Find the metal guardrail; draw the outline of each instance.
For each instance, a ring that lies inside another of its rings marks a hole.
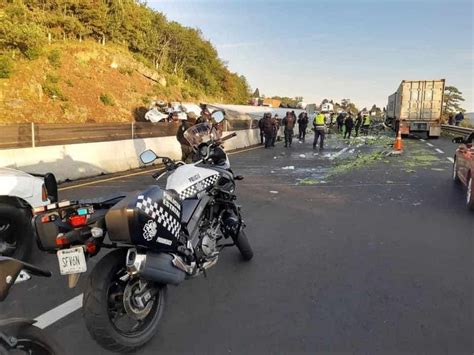
[[[448,132],[446,133],[457,134],[466,135],[471,133],[474,132],[474,129],[472,128],[462,127],[458,126],[448,125],[444,124],[446,125],[441,125],[443,131]]]
[[[133,123],[97,124],[96,123],[78,124],[20,124],[5,126],[0,126],[0,149],[30,147],[49,146],[69,144],[86,143],[132,139],[151,138],[156,137],[175,136],[179,126],[178,122],[163,123],[135,122]],[[238,120],[230,119],[226,121],[224,131],[234,131],[258,128],[258,119],[250,119]]]

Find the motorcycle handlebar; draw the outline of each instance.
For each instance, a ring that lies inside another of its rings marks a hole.
[[[160,176],[168,171],[168,169],[166,168],[164,169],[163,169],[159,171],[158,171],[151,176],[155,179],[155,180],[160,177]]]

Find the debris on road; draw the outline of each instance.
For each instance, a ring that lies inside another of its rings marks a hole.
[[[315,185],[320,183],[319,181],[314,179],[308,178],[304,179],[303,178],[300,182],[300,185]]]
[[[277,194],[280,192],[272,190],[268,192],[272,193],[270,194]]]
[[[302,158],[306,158],[306,155],[304,154],[300,154],[299,157]]]

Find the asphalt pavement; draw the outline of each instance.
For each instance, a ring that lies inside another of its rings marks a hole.
[[[292,148],[286,150],[280,143],[274,149],[255,149],[230,156],[234,172],[247,178],[239,183],[238,196],[243,208],[249,238],[256,255],[251,262],[242,262],[236,248],[223,250],[217,265],[208,272],[208,276],[187,281],[178,287],[170,287],[167,306],[158,334],[139,354],[190,354],[268,354],[345,352],[371,354],[403,352],[473,354],[473,257],[474,215],[464,207],[464,190],[451,182],[451,161],[456,146],[446,138],[425,141],[413,138],[405,140],[405,152],[400,156],[386,156],[388,138],[353,140],[351,146],[333,134],[325,151],[312,150],[311,142],[303,143],[294,142]],[[56,256],[34,251],[32,262],[51,270],[55,276],[50,279],[35,279],[16,286],[7,301],[0,305],[2,317],[15,316],[38,317],[81,294],[86,280],[84,276],[76,289],[68,290],[66,278],[59,276]],[[59,195],[63,199],[91,198],[115,192],[139,190],[154,183],[149,173],[133,172],[132,177],[127,175],[95,179],[65,186]],[[69,354],[107,354],[89,337],[80,312],[76,310],[45,328],[64,346]]]

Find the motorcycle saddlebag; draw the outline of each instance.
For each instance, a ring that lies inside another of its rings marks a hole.
[[[181,228],[181,217],[182,211],[180,199],[178,194],[172,190],[163,190],[157,186],[152,186],[144,191],[137,193],[133,193],[114,206],[107,212],[106,219],[106,224],[110,241],[142,246],[153,250],[166,251],[176,251],[177,243]]]

